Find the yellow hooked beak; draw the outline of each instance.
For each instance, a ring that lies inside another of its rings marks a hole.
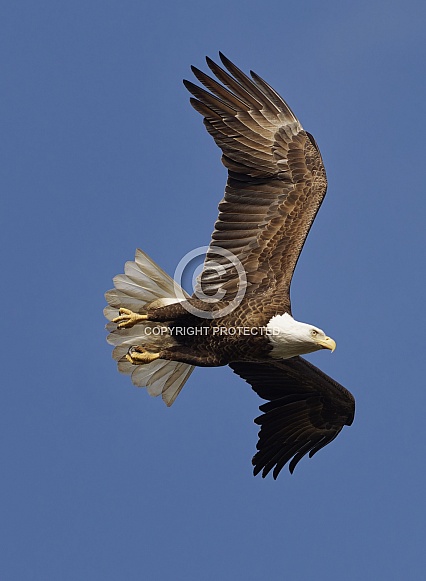
[[[317,340],[318,344],[323,348],[329,349],[332,353],[335,350],[336,346],[336,342],[331,338],[326,336],[325,338],[321,338]]]

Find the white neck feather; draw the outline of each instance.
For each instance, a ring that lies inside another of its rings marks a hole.
[[[267,325],[268,337],[272,345],[272,350],[270,354],[273,358],[282,359],[287,359],[299,355],[315,351],[320,348],[314,345],[309,339],[309,329],[312,329],[311,325],[297,321],[290,314],[286,313],[272,317]]]

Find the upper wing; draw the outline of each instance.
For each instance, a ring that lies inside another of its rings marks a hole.
[[[289,288],[295,266],[309,230],[326,192],[326,176],[320,153],[312,136],[304,131],[298,120],[283,99],[253,71],[250,79],[220,53],[220,57],[229,74],[207,57],[207,64],[223,85],[192,66],[192,70],[197,78],[210,92],[184,80],[185,87],[197,98],[191,98],[192,106],[203,115],[205,126],[223,152],[222,161],[228,169],[228,179],[224,198],[219,205],[219,214],[199,283],[203,292],[211,295],[220,288],[227,290],[226,298],[232,299],[238,291],[238,275],[235,267],[228,258],[217,254],[215,246],[232,252],[242,264],[247,276],[247,295],[268,290],[281,304],[283,298],[288,300]],[[214,263],[219,263],[219,270],[210,267]]]
[[[310,457],[338,436],[344,425],[351,425],[355,411],[355,401],[351,393],[327,375],[301,357],[295,357],[290,359],[269,363],[231,363],[229,367],[249,383],[259,396],[270,401],[259,408],[264,414],[254,420],[261,427],[257,447],[258,451],[253,458],[254,474],[258,474],[261,470],[264,478],[273,467],[273,476],[275,480],[285,464],[291,460],[289,467],[291,474],[302,457],[308,453]]]

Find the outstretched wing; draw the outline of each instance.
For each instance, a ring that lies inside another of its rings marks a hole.
[[[351,425],[355,411],[355,401],[351,393],[327,375],[301,357],[295,357],[290,359],[265,364],[240,362],[229,364],[233,371],[246,380],[260,397],[271,401],[259,407],[264,414],[255,419],[255,423],[261,426],[257,447],[258,451],[253,458],[254,471],[255,475],[262,471],[263,478],[273,469],[274,480],[288,461],[291,474],[302,457],[309,453],[309,458],[337,437],[344,425]]]
[[[247,273],[247,297],[266,291],[280,305],[289,300],[289,288],[294,269],[309,230],[326,192],[326,176],[320,153],[312,136],[304,131],[298,120],[285,102],[269,85],[253,72],[250,79],[224,56],[219,54],[227,72],[207,57],[207,63],[221,84],[193,66],[191,70],[208,91],[188,81],[183,83],[194,96],[191,100],[193,107],[204,116],[205,126],[223,152],[222,161],[228,169],[228,179],[224,198],[219,205],[219,214],[199,283],[204,294],[214,294],[221,288],[227,290],[226,298],[232,299],[238,291],[238,275],[235,267],[226,256],[218,255],[214,248],[226,249],[236,255]],[[220,268],[211,268],[213,263],[218,263]]]

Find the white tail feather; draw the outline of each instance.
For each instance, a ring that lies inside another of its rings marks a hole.
[[[134,365],[125,358],[130,347],[134,345],[146,345],[149,349],[154,351],[171,343],[170,335],[166,326],[163,333],[157,334],[152,333],[153,326],[158,328],[159,324],[150,322],[140,322],[130,328],[118,329],[116,324],[111,321],[119,315],[120,307],[128,308],[137,313],[144,313],[148,304],[155,302],[156,306],[169,304],[180,301],[175,294],[175,283],[172,278],[150,259],[145,253],[138,249],[135,256],[135,261],[130,261],[125,264],[125,274],[116,276],[113,280],[115,288],[109,291],[105,295],[108,305],[104,310],[104,315],[110,322],[106,327],[110,333],[107,338],[108,343],[114,345],[113,358],[118,362],[118,371],[130,375],[134,385],[147,388],[148,393],[153,396],[161,395],[167,406],[171,406],[195,367],[184,363],[159,359],[144,365]],[[188,297],[187,293],[182,289],[183,296]]]

